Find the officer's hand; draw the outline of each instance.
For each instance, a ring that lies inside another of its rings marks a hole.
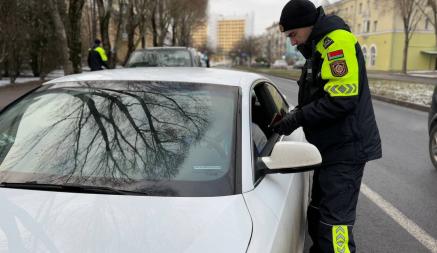
[[[293,110],[285,115],[281,120],[272,126],[272,131],[281,135],[289,135],[301,125],[301,124],[298,119],[298,115],[300,112],[300,110]]]

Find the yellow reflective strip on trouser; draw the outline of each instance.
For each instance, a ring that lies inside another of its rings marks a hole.
[[[350,253],[349,247],[348,243],[349,243],[348,231],[348,227],[345,225],[334,225],[332,228],[332,237],[334,252],[337,253]]]
[[[324,86],[324,90],[332,97],[337,96],[344,96],[342,97],[349,96],[354,96],[358,95],[358,84],[342,84],[328,83]]]

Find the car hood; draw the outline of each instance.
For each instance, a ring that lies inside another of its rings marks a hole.
[[[242,196],[238,195],[218,197],[158,197],[69,193],[13,189],[0,189],[0,252],[8,251],[13,252],[245,252],[251,236],[252,226],[250,216]]]

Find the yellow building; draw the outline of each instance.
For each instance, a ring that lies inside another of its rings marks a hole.
[[[207,24],[205,23],[204,23],[200,25],[194,30],[192,37],[192,46],[196,48],[202,47],[203,46],[207,44],[208,30]]]
[[[228,55],[229,51],[232,50],[235,45],[245,37],[246,25],[246,19],[222,19],[217,21],[217,48],[219,49],[217,61],[221,60]]]
[[[326,14],[335,14],[344,19],[356,36],[362,48],[366,61],[367,69],[372,70],[395,71],[402,71],[404,40],[404,33],[403,24],[398,6],[396,6],[396,0],[342,0],[324,7]],[[431,24],[423,18],[418,24],[409,44],[407,70],[433,70],[437,69],[436,54],[436,43],[433,29]]]

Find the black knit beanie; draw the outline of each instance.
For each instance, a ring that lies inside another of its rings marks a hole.
[[[282,32],[298,28],[311,26],[315,24],[317,17],[317,10],[314,4],[308,0],[291,0],[283,7],[279,23],[281,31]]]

